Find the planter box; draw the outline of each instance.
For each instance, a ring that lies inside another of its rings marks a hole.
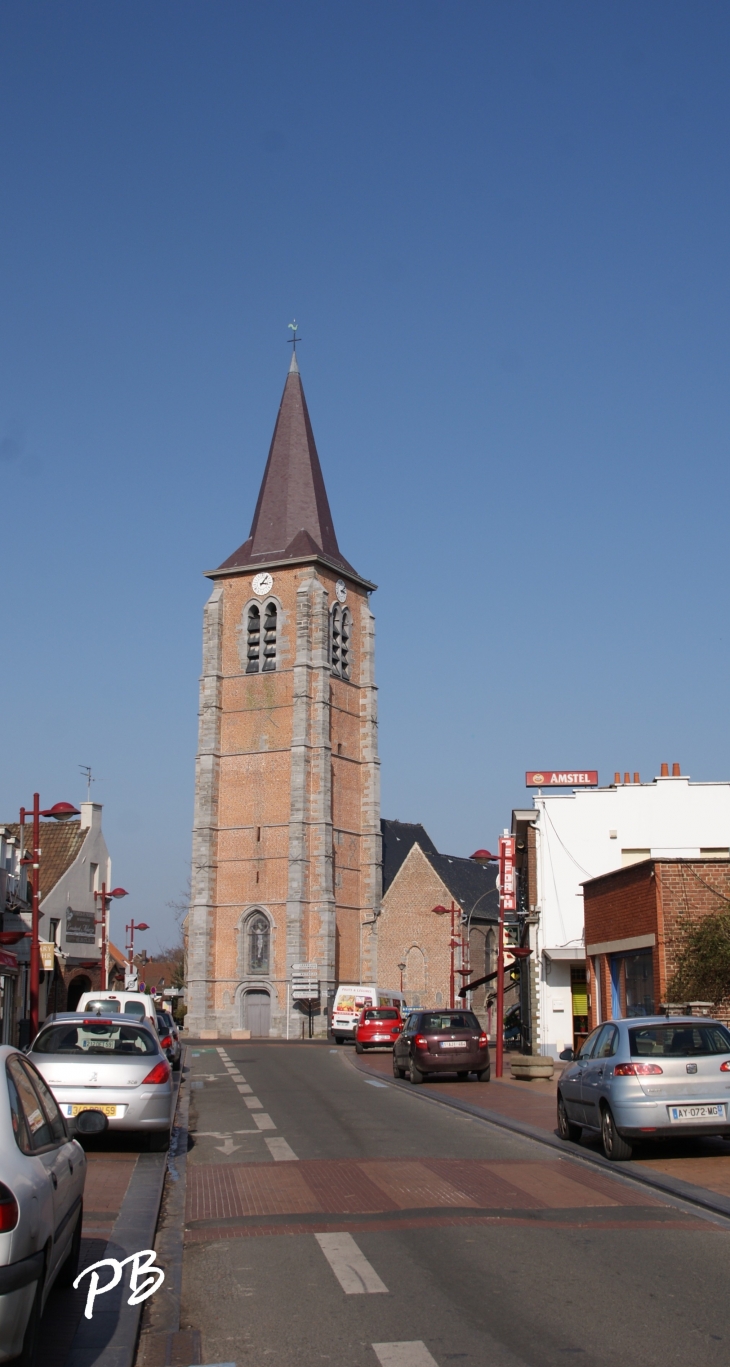
[[[511,1076],[517,1080],[551,1080],[554,1075],[554,1060],[548,1056],[536,1056],[512,1055],[510,1059]]]
[[[233,1029],[230,1036],[234,1039],[251,1039],[251,1033],[249,1029]]]

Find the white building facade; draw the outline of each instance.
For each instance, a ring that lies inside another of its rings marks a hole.
[[[686,775],[663,773],[649,783],[616,782],[610,786],[562,791],[538,791],[533,798],[533,808],[513,813],[513,828],[525,829],[526,824],[534,829],[533,873],[525,900],[530,916],[530,937],[536,969],[537,1011],[533,1034],[536,1051],[558,1057],[563,1049],[574,1046],[588,1029],[588,1014],[582,882],[648,857],[730,858],[730,782],[692,782]],[[631,937],[618,948],[632,949]]]

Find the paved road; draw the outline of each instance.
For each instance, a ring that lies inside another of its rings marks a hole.
[[[192,1048],[193,1099],[181,1327],[202,1333],[202,1362],[299,1367],[329,1362],[361,1367],[446,1367],[447,1363],[545,1367],[576,1359],[586,1366],[726,1364],[730,1347],[730,1311],[725,1287],[730,1223],[698,1216],[635,1185],[427,1100],[429,1088],[394,1088],[354,1071],[346,1051],[315,1045],[244,1041]]]

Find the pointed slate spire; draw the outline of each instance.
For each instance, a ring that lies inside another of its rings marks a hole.
[[[220,566],[220,570],[317,557],[351,573],[356,573],[340,553],[295,354],[293,354],[282,397],[266,466],[249,536],[246,542]]]

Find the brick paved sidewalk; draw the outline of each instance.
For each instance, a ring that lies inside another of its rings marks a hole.
[[[505,1056],[505,1077],[482,1083],[472,1078],[468,1083],[438,1078],[423,1085],[430,1095],[454,1097],[471,1105],[556,1135],[556,1094],[558,1075],[551,1081],[521,1082],[509,1077],[509,1055]],[[718,1137],[647,1143],[637,1150],[631,1164],[650,1169],[730,1198],[730,1145]],[[392,1057],[390,1053],[375,1052],[353,1057],[355,1064],[392,1077]],[[593,1152],[599,1148],[598,1141],[584,1132],[582,1145]]]

